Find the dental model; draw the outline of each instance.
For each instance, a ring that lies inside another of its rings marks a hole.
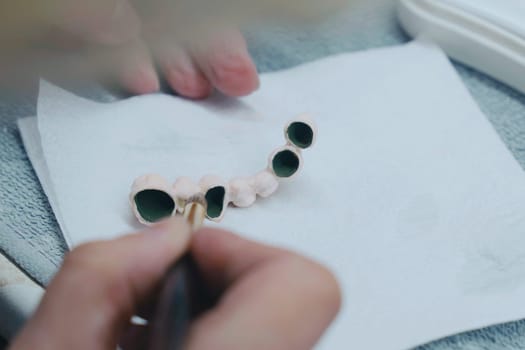
[[[284,132],[286,144],[274,150],[269,157],[267,168],[252,176],[234,178],[228,182],[217,176],[211,175],[204,176],[198,183],[187,177],[179,177],[171,187],[165,179],[158,175],[148,175],[138,178],[133,184],[130,198],[132,209],[139,222],[147,225],[151,225],[178,212],[183,213],[187,200],[201,193],[207,201],[206,217],[211,221],[220,222],[224,217],[227,208],[230,203],[236,207],[245,208],[252,206],[256,201],[258,196],[264,198],[269,197],[276,192],[279,187],[279,180],[292,179],[299,173],[303,165],[302,151],[311,147],[316,143],[317,129],[315,122],[308,115],[303,115],[290,121],[285,125]]]
[[[298,173],[302,166],[303,160],[300,150],[290,145],[287,145],[274,151],[269,158],[269,169],[277,178],[282,179],[291,179]]]
[[[218,176],[213,175],[209,175],[202,178],[199,183],[202,192],[207,202],[207,209],[206,216],[210,221],[220,222],[223,218],[229,202],[228,196],[229,196],[228,184]]]
[[[278,178],[269,170],[263,170],[252,177],[238,178],[231,180],[229,185],[230,191],[230,198],[233,205],[240,208],[246,208],[252,206],[255,202],[258,196],[266,198],[275,193],[279,186]]]
[[[279,186],[278,180],[270,170],[265,170],[260,172],[254,176],[254,187],[256,194],[263,198],[269,197],[276,192]]]
[[[302,115],[297,118],[291,121],[285,126],[284,130],[284,134],[287,141],[289,145],[292,145],[302,150],[308,149],[314,145],[316,141],[317,132],[317,128],[316,123],[312,120],[310,116],[306,115]]]
[[[173,186],[173,192],[178,209],[179,213],[183,213],[187,201],[193,196],[201,192],[201,187],[190,178],[188,177],[179,177],[176,181]]]
[[[172,188],[166,179],[159,175],[152,174],[140,177],[133,183],[130,196],[130,200],[134,214],[141,223],[148,226],[153,224],[165,218],[175,215],[177,208],[173,193]]]
[[[231,202],[237,207],[242,208],[246,208],[252,206],[255,202],[257,198],[257,195],[254,178],[245,177],[247,178],[237,178],[230,181],[229,185]]]

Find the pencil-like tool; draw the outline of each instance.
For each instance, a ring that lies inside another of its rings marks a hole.
[[[189,252],[168,271],[161,289],[149,337],[151,350],[175,350],[183,348],[191,322],[203,312],[213,306],[213,300],[200,274],[199,270],[190,253]],[[188,200],[185,206],[184,215],[191,227],[192,231],[198,230],[202,225],[206,215],[207,203],[203,195],[196,195]]]

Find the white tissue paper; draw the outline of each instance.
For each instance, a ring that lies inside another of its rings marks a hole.
[[[219,98],[197,103],[162,94],[132,98],[118,103],[100,104],[86,100],[43,82],[38,103],[38,125],[33,118],[20,122],[25,144],[52,204],[66,238],[72,246],[95,239],[110,238],[137,229],[127,198],[133,179],[146,173],[158,173],[173,181],[182,174],[196,179],[211,172],[225,177],[249,175],[264,167],[271,149],[284,143],[282,128],[288,119],[306,111],[314,116],[319,124],[319,140],[313,149],[306,151],[303,171],[295,180],[283,184],[276,194],[248,209],[229,209],[221,226],[258,240],[299,251],[329,266],[339,278],[344,294],[344,305],[339,317],[319,344],[319,349],[403,349],[454,333],[525,317],[520,307],[525,296],[525,175],[474,102],[442,52],[431,45],[416,43],[405,46],[336,56],[277,73],[263,75],[261,91],[240,100]]]

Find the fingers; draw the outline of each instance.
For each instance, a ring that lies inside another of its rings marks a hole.
[[[340,304],[340,294],[338,286],[332,275],[318,264],[289,252],[247,241],[229,233],[209,229],[198,232],[192,241],[191,250],[202,271],[214,287],[224,291],[217,307],[196,321],[191,329],[188,341],[188,349],[294,349],[311,348],[335,316]],[[12,345],[12,349],[38,348],[43,349],[71,348],[80,349],[114,349],[124,331],[128,331],[123,343],[137,344],[137,339],[145,339],[147,328],[129,328],[129,318],[153,291],[168,268],[186,249],[189,239],[189,228],[180,220],[172,220],[145,232],[106,242],[91,243],[74,250],[66,259],[63,267],[51,284],[33,319],[29,322]]]
[[[192,242],[191,250],[204,275],[208,277],[215,287],[226,289],[217,307],[195,322],[189,337],[188,349],[301,349],[312,348],[337,313],[341,302],[339,287],[332,274],[318,264],[289,252],[253,243],[228,233],[207,229],[196,234]]]
[[[239,31],[223,32],[219,35],[215,34],[213,39],[204,39],[204,36],[191,36],[191,43],[173,42],[157,39],[155,43],[157,47],[154,51],[162,73],[173,90],[185,97],[195,99],[207,98],[215,88],[227,95],[236,97],[250,94],[258,88],[259,82],[256,68],[248,52],[245,41]]]
[[[138,13],[130,0],[51,0],[41,3],[36,3],[28,10],[15,4],[0,6],[7,9],[14,8],[16,11],[24,14],[20,27],[32,27],[30,38],[44,42],[43,48],[57,51],[57,58],[43,63],[60,73],[70,52],[83,54],[88,58],[94,56],[95,62],[82,62],[85,71],[92,72],[97,76],[112,77],[116,71],[119,79],[125,89],[134,94],[143,94],[157,91],[159,87],[159,80],[155,73],[152,59],[141,39],[147,37],[148,45],[152,48],[155,61],[160,63],[161,71],[172,88],[182,96],[194,99],[201,99],[209,96],[215,88],[227,95],[236,97],[250,94],[258,88],[259,82],[256,68],[249,54],[245,40],[238,30],[221,30],[225,24],[200,25],[193,27],[193,17],[185,18],[184,7],[162,2],[151,4],[134,3],[142,10]],[[105,51],[109,49],[116,52],[130,51],[117,62],[109,74],[106,69],[108,63],[98,58],[109,56]],[[37,66],[42,65],[41,61],[47,57],[38,54],[33,44],[26,48]],[[177,40],[177,38],[200,37],[190,45],[185,40]],[[180,23],[173,23],[173,14],[175,10]],[[128,49],[136,46],[139,42],[141,47],[134,51]],[[191,33],[194,29],[199,32],[198,36]],[[65,78],[71,78],[68,74],[63,74]],[[164,40],[168,35],[171,42]],[[141,15],[146,23],[141,23]],[[29,21],[39,23],[30,25]],[[28,38],[21,45],[25,45]]]
[[[155,69],[154,64],[147,45],[141,40],[137,40],[120,49],[116,53],[119,60],[113,65],[118,68],[117,78],[124,89],[133,94],[147,94],[159,91],[160,85],[159,79]]]
[[[219,35],[209,40],[193,45],[192,49],[192,55],[199,67],[213,85],[224,94],[237,97],[246,95],[251,93],[258,89],[259,85],[259,80],[257,71],[248,51],[245,39],[239,31],[231,31],[227,32],[223,32]]]
[[[153,51],[154,60],[160,65],[161,71],[172,89],[184,97],[195,99],[207,98],[215,88],[227,95],[236,97],[250,94],[258,88],[259,82],[256,68],[248,52],[245,40],[238,30],[221,30],[220,34],[208,32],[218,29],[209,26],[204,29],[208,33],[188,36],[193,38],[193,44],[189,45],[183,40],[176,40],[188,35],[176,32],[180,25],[170,22],[170,16],[164,15],[162,10],[170,14],[173,6],[156,4],[151,6],[154,11],[161,11],[153,18],[140,12],[147,22],[143,24],[139,15],[129,0],[97,0],[93,1],[71,0],[52,0],[47,11],[50,23],[48,34],[57,39],[59,47],[87,49],[94,52],[99,47],[110,47],[116,52],[129,51],[116,65],[120,81],[125,89],[134,94],[144,94],[159,90],[159,81],[148,50],[140,38],[147,38],[148,45]],[[94,71],[100,71],[103,75],[105,62],[95,62]],[[132,51],[130,47],[138,48]],[[167,35],[171,41],[166,40]],[[188,29],[181,30],[185,33]],[[195,40],[196,35],[200,40]]]
[[[166,43],[166,47],[163,47],[156,50],[157,54],[157,58],[162,72],[166,80],[172,89],[182,96],[193,99],[202,99],[208,97],[213,91],[213,87],[208,79],[197,66],[187,50],[181,46],[173,43],[169,44]]]
[[[92,43],[107,45],[119,45],[138,38],[141,26],[139,17],[133,7],[128,0],[97,0],[93,1],[73,0],[54,0],[48,3],[48,10],[50,14],[50,20],[61,29],[86,41]]]
[[[189,240],[189,229],[184,222],[176,219],[164,223],[150,230],[111,241],[86,244],[76,249],[67,256],[62,268],[50,285],[35,315],[14,342],[13,349],[115,349],[119,336],[128,325],[128,321],[140,302],[151,293],[170,265],[186,250]]]
[[[226,95],[237,97],[249,94],[256,90],[259,85],[257,70],[248,52],[245,41],[240,31],[224,31],[214,39],[188,47],[176,42],[169,45],[167,41],[159,39],[164,33],[147,34],[151,47],[158,47],[160,41],[162,48],[154,49],[156,60],[160,63],[161,69],[171,87],[182,96],[195,99],[201,99],[209,96],[215,87]],[[59,22],[61,28],[69,34],[91,43],[107,45],[118,45],[139,41],[141,27],[140,20],[135,10],[127,0],[96,1],[88,2],[77,0],[55,0],[64,3]],[[150,58],[146,59],[146,53],[125,58],[123,70],[124,74],[122,78],[125,87],[132,93],[141,94],[158,90],[158,79],[153,77],[153,68]],[[168,23],[162,25],[146,25],[149,29],[158,32],[158,28],[165,29]],[[165,33],[173,33],[172,29]]]

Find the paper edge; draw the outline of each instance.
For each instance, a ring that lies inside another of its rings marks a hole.
[[[71,247],[71,241],[66,228],[56,196],[54,191],[46,161],[43,151],[38,126],[38,121],[36,116],[31,116],[17,119],[17,123],[26,153],[36,173],[39,182],[47,198],[58,223],[61,233],[65,240],[68,247]],[[30,137],[34,139],[34,142],[29,142]]]

